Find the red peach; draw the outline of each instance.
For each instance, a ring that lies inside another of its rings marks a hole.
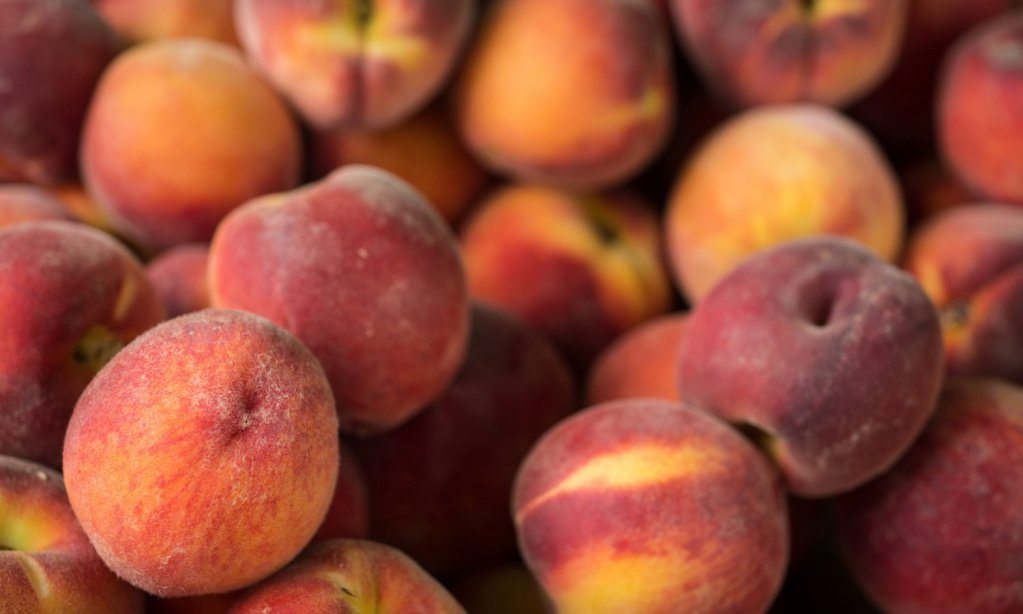
[[[159,295],[168,317],[170,318],[211,307],[211,303],[207,283],[207,266],[210,248],[205,244],[186,244],[168,250],[149,263],[146,270],[147,277]]]
[[[684,332],[687,315],[678,313],[652,320],[629,331],[605,349],[595,362],[589,373],[587,391],[587,400],[590,405],[627,398],[655,398],[676,401],[681,400],[678,392],[677,373],[678,349]]]
[[[60,200],[45,190],[29,184],[0,184],[0,228],[27,221],[40,220],[71,220],[71,216]]]

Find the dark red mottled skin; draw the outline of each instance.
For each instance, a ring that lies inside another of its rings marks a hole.
[[[673,592],[661,596],[659,612],[748,612],[765,610],[780,586],[786,563],[788,544],[785,495],[777,474],[749,442],[717,418],[685,405],[669,401],[631,399],[596,405],[561,422],[539,440],[520,468],[513,491],[512,506],[517,524],[519,544],[524,560],[554,600],[559,602],[558,569],[586,557],[593,547],[607,547],[618,557],[640,554],[664,557],[666,563],[678,569],[678,581]],[[622,455],[649,445],[661,446],[659,454],[683,448],[710,454],[713,460],[696,459],[679,464],[667,457],[657,466],[660,473],[639,483],[608,486],[597,483],[559,493],[559,487],[573,473],[599,457]],[[584,561],[594,569],[614,560]],[[620,590],[642,592],[643,587],[623,584]]]
[[[337,483],[330,506],[322,523],[313,538],[314,542],[335,539],[365,539],[369,534],[370,514],[365,474],[351,448],[342,442],[340,449],[340,464]]]
[[[391,547],[367,541],[333,540],[313,545],[290,565],[270,578],[244,592],[231,610],[231,614],[261,614],[265,612],[329,612],[337,614],[360,614],[366,612],[390,612],[406,614],[465,614],[463,610],[445,589],[410,558]]]
[[[1023,155],[1023,12],[1013,11],[1002,17],[986,22],[969,32],[950,50],[939,88],[938,113],[938,135],[942,155],[963,182],[978,196],[1000,202],[1023,205],[1023,170],[1018,162]]]
[[[394,175],[369,167],[347,166],[319,182],[293,192],[255,200],[231,215],[220,227],[211,247],[210,280],[214,305],[257,312],[279,324],[300,338],[320,360],[333,388],[343,429],[364,433],[382,431],[402,423],[438,395],[453,378],[463,359],[468,336],[468,292],[456,241],[445,221],[415,192]]]
[[[0,186],[0,228],[26,221],[39,220],[73,220],[71,214],[57,198],[47,191],[29,184],[5,184]]]
[[[48,468],[8,456],[0,456],[0,610],[16,614],[34,612],[74,612],[84,614],[130,614],[143,612],[143,594],[119,580],[104,566],[76,520],[68,501],[61,475]],[[15,541],[7,541],[11,535]]]
[[[935,614],[969,612],[979,614],[1023,612],[1023,469],[1023,388],[993,379],[951,379],[947,385],[933,421],[906,455],[887,475],[838,500],[839,533],[846,557],[864,589],[881,608],[894,614],[924,612]]]
[[[568,367],[547,340],[509,314],[478,304],[473,309],[472,336],[466,361],[453,382],[437,401],[402,427],[384,435],[355,442],[355,449],[366,471],[370,501],[372,536],[409,554],[428,571],[441,576],[514,557],[515,533],[508,511],[508,497],[517,468],[536,439],[573,409],[573,381]]]
[[[587,386],[587,404],[595,404],[624,398],[659,398],[667,400],[680,400],[677,381],[677,356],[686,321],[687,314],[676,313],[653,320],[636,327],[619,338],[599,355],[590,371]]]
[[[159,295],[169,318],[204,309],[211,306],[207,282],[207,267],[209,248],[207,244],[190,244],[176,247],[165,252],[148,264],[146,271],[147,276]]]
[[[322,521],[333,495],[339,465],[337,420],[328,383],[314,356],[295,338],[266,319],[245,312],[211,309],[173,319],[147,332],[123,350],[96,377],[77,403],[64,444],[64,472],[72,507],[104,562],[121,577],[157,596],[172,597],[233,591],[259,581],[284,566],[307,544]]]
[[[19,224],[0,231],[0,454],[7,454],[59,467],[65,430],[77,398],[112,351],[163,320],[163,310],[138,261],[126,249],[104,233],[73,222],[43,221]],[[102,327],[106,349],[96,351],[81,345],[95,327]]]
[[[79,136],[88,103],[101,72],[119,49],[116,37],[87,0],[0,0],[0,181],[27,181],[35,183],[52,184],[71,178],[76,172]]]
[[[733,422],[753,425],[766,434],[767,451],[780,466],[792,493],[804,496],[825,496],[854,488],[890,467],[913,441],[933,411],[944,372],[941,331],[935,307],[912,278],[852,242],[835,238],[817,238],[790,242],[760,253],[729,274],[698,304],[691,317],[680,347],[679,386],[682,397]]]

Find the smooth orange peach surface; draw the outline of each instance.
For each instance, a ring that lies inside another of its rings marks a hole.
[[[275,84],[311,124],[319,128],[345,127],[386,128],[407,119],[437,92],[451,72],[464,42],[468,38],[476,7],[474,0],[321,0],[313,3],[303,0],[236,0],[236,27],[251,62]]]
[[[245,63],[239,51],[226,45],[198,39],[166,39],[137,46],[118,57],[102,77],[85,123],[81,160],[86,186],[117,231],[148,248],[166,248],[180,243],[209,241],[219,221],[234,208],[257,196],[293,187],[299,180],[301,157],[298,129],[283,102]]]
[[[159,295],[168,317],[170,318],[211,307],[211,302],[207,282],[207,268],[209,249],[207,244],[186,244],[168,250],[147,265],[146,273],[147,277]]]
[[[680,400],[677,379],[677,358],[687,316],[683,314],[674,314],[652,320],[633,329],[619,338],[599,355],[588,375],[587,396],[588,405],[626,398],[656,398],[668,400]]]
[[[835,106],[843,106],[871,89],[890,71],[902,43],[909,0],[675,0],[671,0],[677,30],[691,57],[711,87],[740,105],[809,101]]]
[[[723,279],[693,310],[680,344],[678,381],[681,397],[746,429],[781,470],[791,493],[806,497],[822,497],[848,491],[883,473],[908,449],[933,412],[945,371],[939,317],[931,301],[912,277],[850,241],[830,236],[789,242],[753,256]]]
[[[997,379],[953,379],[948,382],[933,420],[908,453],[888,474],[837,501],[839,536],[850,567],[869,596],[884,612],[950,614],[968,613],[991,614],[1023,611],[1023,476],[1023,389]]]
[[[995,376],[1023,383],[1023,210],[1009,205],[973,204],[935,217],[921,227],[911,236],[904,265],[917,279],[940,311],[948,369],[950,373]]]
[[[235,311],[208,310],[174,319],[154,328],[120,352],[95,378],[76,405],[64,445],[64,471],[72,508],[102,559],[117,575],[157,596],[172,597],[226,592],[248,586],[281,568],[309,542],[323,518],[333,495],[339,466],[337,420],[328,383],[313,355],[294,337],[262,317]]]
[[[444,390],[462,364],[468,337],[468,291],[455,237],[446,223],[420,195],[398,177],[373,167],[347,166],[302,189],[254,200],[230,216],[219,228],[211,247],[209,278],[214,305],[247,310],[264,315],[299,337],[321,361],[334,390],[342,428],[362,434],[383,432],[406,421]]]
[[[77,398],[98,370],[125,344],[163,319],[163,310],[138,261],[125,248],[105,234],[81,224],[61,221],[39,221],[17,224],[0,231],[0,454],[11,455],[59,467],[66,426]]]
[[[494,4],[483,20],[479,37],[470,51],[457,90],[459,128],[471,149],[492,168],[521,180],[592,189],[619,184],[638,172],[659,150],[668,136],[674,113],[674,89],[669,38],[662,17],[652,3],[614,0],[503,0]]]
[[[312,146],[312,162],[318,174],[325,175],[339,167],[349,164],[368,164],[392,172],[418,189],[446,220],[453,223],[459,218],[488,181],[489,176],[465,149],[444,109],[438,106],[418,114],[406,121],[384,130],[361,130],[341,129],[314,132]]]
[[[562,614],[606,612],[699,613],[766,611],[778,590],[785,572],[788,544],[785,496],[778,475],[755,448],[736,431],[714,417],[687,405],[655,400],[625,400],[598,405],[564,420],[541,438],[518,471],[512,504],[523,558]]]
[[[888,261],[894,261],[900,253],[904,221],[903,203],[895,175],[880,150],[864,130],[831,109],[814,105],[782,105],[757,108],[734,118],[711,135],[694,154],[678,180],[668,206],[666,225],[669,254],[678,285],[693,302],[702,298],[720,278],[745,259],[762,249],[794,239],[823,234],[843,236],[860,242]]]
[[[0,611],[15,614],[28,613],[71,612],[83,614],[137,614],[143,612],[143,594],[121,581],[105,567],[76,520],[69,503],[61,476],[49,468],[9,456],[0,456]]]
[[[27,221],[38,220],[63,220],[70,221],[72,216],[62,202],[45,190],[30,184],[0,184],[0,228]]]
[[[1013,11],[1000,18],[982,24],[960,39],[949,53],[939,92],[938,128],[939,144],[944,157],[963,182],[980,198],[1023,206],[1023,166],[1018,162],[1023,156],[1023,12]]]
[[[141,41],[159,38],[182,37],[196,37],[237,45],[237,38],[235,34],[232,7],[235,0],[91,0],[106,20],[117,32],[130,41]]]
[[[652,210],[646,203],[625,192],[599,196],[534,185],[510,185],[496,191],[480,204],[463,229],[462,247],[471,294],[515,314],[550,337],[578,371],[582,371],[603,347],[624,331],[667,310],[672,296],[660,249],[660,231]]]
[[[466,614],[464,610],[444,588],[411,559],[396,549],[372,542],[349,540],[333,540],[313,545],[293,563],[269,579],[247,590],[231,610],[231,614],[262,614],[266,612],[336,612],[342,614],[371,614],[382,612],[409,614]]]

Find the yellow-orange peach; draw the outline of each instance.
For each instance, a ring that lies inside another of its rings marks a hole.
[[[808,101],[842,107],[873,88],[891,69],[902,43],[909,0],[778,0],[767,2],[760,0],[671,0],[678,32],[690,55],[710,86],[741,106]]]
[[[670,44],[662,16],[653,3],[615,0],[503,0],[490,9],[458,85],[459,126],[469,146],[488,166],[521,180],[592,189],[619,184],[638,172],[660,149],[668,135],[674,113]]]
[[[343,128],[313,133],[312,162],[318,175],[325,175],[342,166],[349,164],[362,164],[375,166],[394,173],[419,190],[447,221],[454,223],[488,181],[488,175],[462,145],[451,121],[441,107],[433,107],[401,123],[385,130],[355,130]]]
[[[338,126],[383,128],[399,123],[420,108],[439,90],[450,73],[469,32],[476,4],[471,0],[328,0],[312,2],[301,0],[236,0],[236,26],[251,62],[275,84],[311,124],[323,129]]]
[[[103,17],[122,37],[134,42],[160,38],[181,37],[203,38],[237,45],[232,9],[234,0],[91,0]]]
[[[677,379],[677,360],[678,350],[685,327],[686,314],[675,314],[661,317],[638,326],[622,336],[604,350],[598,357],[589,373],[587,389],[587,403],[592,405],[609,401],[630,398],[655,398],[680,401]]]
[[[699,147],[680,176],[670,200],[667,216],[668,251],[678,285],[692,301],[699,301],[721,277],[756,251],[793,239],[822,234],[839,235],[859,241],[890,262],[900,253],[904,221],[903,203],[895,176],[883,155],[864,130],[830,109],[814,105],[779,105],[747,111],[722,126]]]
[[[269,579],[247,590],[230,610],[231,614],[261,614],[267,612],[387,612],[417,614],[466,614],[464,610],[444,588],[411,559],[396,549],[374,542],[350,540],[331,540],[313,545],[293,563]]]
[[[208,310],[175,318],[146,332],[118,354],[90,384],[75,407],[64,444],[64,470],[71,506],[101,558],[118,576],[156,596],[170,597],[229,592],[255,583],[283,567],[311,540],[331,502],[339,466],[337,419],[328,382],[313,355],[294,337],[264,318],[238,311]]]
[[[471,293],[477,298],[510,311],[548,335],[581,373],[599,351],[624,331],[667,310],[672,297],[660,250],[660,231],[653,211],[646,203],[627,193],[615,193],[602,196],[572,192],[538,185],[510,185],[496,191],[481,203],[463,229],[462,246]]]
[[[540,439],[519,470],[513,495],[513,509],[523,558],[562,614],[603,612],[698,613],[766,611],[779,588],[785,571],[788,546],[785,497],[778,474],[745,438],[715,417],[685,405],[659,400],[623,400],[595,406],[563,421]]]
[[[196,39],[167,39],[140,45],[119,56],[102,77],[86,120],[82,149],[82,164],[86,186],[117,230],[145,247],[163,248],[182,243],[210,240],[219,221],[231,210],[254,197],[292,187],[298,182],[301,159],[297,127],[282,101],[245,63],[239,51],[222,44]]]

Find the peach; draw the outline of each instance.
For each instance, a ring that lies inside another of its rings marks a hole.
[[[278,87],[310,124],[322,129],[340,126],[384,129],[405,120],[436,94],[451,73],[458,55],[469,34],[476,4],[471,0],[361,0],[357,1],[327,0],[312,2],[301,0],[236,0],[236,27],[250,61]]]
[[[472,614],[550,614],[553,610],[541,588],[526,568],[520,564],[489,568],[469,574],[458,579],[452,586],[452,595]]]
[[[1023,516],[1023,400],[1023,389],[998,380],[951,379],[945,389],[934,419],[904,458],[887,475],[838,500],[839,533],[849,565],[872,600],[886,612],[987,613],[1023,611]]]
[[[161,38],[180,37],[190,37],[208,39],[234,45],[238,44],[234,28],[233,11],[233,0],[91,0],[97,9],[110,25],[125,39],[135,42]]]
[[[940,311],[949,373],[996,376],[1023,383],[1023,210],[1006,205],[981,204],[949,211],[934,218],[917,230],[911,237],[904,266],[915,276]]]
[[[77,398],[98,370],[128,342],[163,319],[163,310],[138,261],[128,251],[101,232],[73,222],[41,221],[17,224],[0,231],[0,421],[0,454],[15,456],[59,467],[66,426]]]
[[[76,220],[104,231],[110,234],[115,234],[112,224],[97,202],[89,195],[84,186],[78,182],[66,182],[51,188],[50,192],[58,199]]]
[[[254,200],[227,218],[219,228],[211,247],[209,277],[213,305],[247,310],[266,316],[299,337],[321,361],[333,388],[342,428],[362,434],[382,432],[406,421],[444,390],[461,364],[468,338],[468,291],[455,237],[443,219],[407,184],[390,173],[369,167],[348,166],[303,189]]]
[[[1015,11],[973,29],[954,46],[944,67],[938,102],[938,132],[940,148],[946,160],[962,181],[978,196],[991,200],[1023,205],[1023,167],[1018,161],[1023,155],[1023,13]]]
[[[745,428],[780,468],[793,495],[819,497],[850,490],[887,470],[911,444],[933,412],[944,373],[940,326],[935,308],[914,279],[852,242],[833,237],[792,241],[756,255],[727,276],[693,311],[680,342],[678,387],[683,398]]]
[[[72,415],[64,448],[64,473],[72,508],[103,561],[121,578],[159,597],[176,597],[233,591],[261,580],[284,566],[308,543],[322,521],[332,498],[339,466],[337,420],[329,385],[316,359],[297,339],[262,317],[235,311],[208,310],[173,319],[148,331],[114,357],[84,391]]]
[[[613,339],[630,328],[667,311],[671,301],[671,289],[662,260],[657,219],[646,203],[625,192],[602,196],[572,192],[536,185],[510,185],[497,190],[481,203],[463,229],[462,246],[470,290],[475,297],[508,310],[548,335],[577,369],[582,372],[597,353]]]
[[[254,614],[273,611],[288,612],[397,612],[411,614],[464,614],[464,610],[444,588],[411,559],[396,549],[374,542],[350,540],[333,540],[313,545],[296,561],[269,579],[247,590],[231,610],[231,614]]]
[[[61,201],[45,190],[29,184],[0,184],[0,228],[10,226],[18,223],[37,220],[61,220],[70,221],[72,217]]]
[[[323,521],[312,539],[313,542],[335,539],[363,539],[369,536],[369,519],[368,496],[365,481],[365,475],[354,453],[349,446],[342,443],[339,451],[340,463],[334,495]]]
[[[75,173],[80,130],[94,87],[104,68],[118,50],[116,38],[87,0],[0,0],[0,149],[0,180],[52,184],[68,179]]]
[[[118,57],[102,77],[85,123],[82,150],[82,164],[86,186],[117,230],[145,247],[160,249],[182,243],[209,241],[218,222],[230,211],[253,197],[293,187],[298,182],[301,158],[298,130],[283,102],[246,64],[238,51],[226,45],[197,39],[168,39],[138,46]]]
[[[709,414],[681,404],[657,400],[623,400],[595,406],[565,420],[541,438],[518,471],[512,504],[522,557],[561,613],[618,612],[670,613],[765,612],[779,588],[785,571],[788,545],[785,498],[778,475],[755,448],[737,432]]]
[[[207,283],[207,268],[209,249],[207,244],[184,244],[168,250],[149,263],[146,270],[146,275],[158,294],[169,318],[208,308],[211,304]]]
[[[821,234],[843,236],[859,241],[885,259],[894,261],[900,253],[904,221],[903,203],[893,171],[871,138],[859,127],[832,110],[814,105],[781,105],[747,111],[722,126],[699,147],[680,176],[670,200],[666,219],[669,255],[678,284],[691,301],[698,301],[733,267],[760,250],[791,240]]]
[[[474,307],[471,340],[465,363],[451,385],[433,404],[403,426],[384,435],[355,442],[355,450],[366,472],[373,539],[398,547],[433,574],[444,575],[502,561],[515,555],[515,533],[508,511],[508,499],[516,470],[534,442],[549,428],[574,409],[573,381],[567,366],[547,340],[510,315],[482,306]]]
[[[120,580],[104,566],[73,514],[61,476],[49,468],[12,457],[0,456],[0,597],[3,611],[12,613],[53,612],[72,612],[84,614],[134,614],[143,611],[143,594]]]
[[[941,63],[948,49],[958,37],[970,29],[1009,10],[1016,0],[910,0],[904,44],[892,71],[879,87],[852,109],[853,114],[889,145],[901,149],[933,149],[934,113],[934,96],[937,89]]]
[[[595,361],[589,373],[587,389],[587,401],[590,405],[627,398],[655,398],[676,401],[680,400],[676,378],[678,369],[677,360],[678,349],[684,331],[687,314],[677,313],[652,320],[633,329],[619,338],[602,352]]]
[[[473,199],[488,182],[489,177],[462,145],[451,121],[441,107],[431,108],[394,127],[382,130],[366,130],[338,129],[314,132],[312,146],[312,163],[321,177],[346,164],[363,164],[375,166],[394,173],[418,189],[449,223],[457,221]]]
[[[501,0],[488,12],[457,88],[459,129],[470,147],[489,167],[518,179],[585,189],[599,189],[622,183],[642,169],[665,143],[674,117],[674,89],[669,38],[660,11],[650,2],[623,2],[616,0]]]
[[[726,98],[741,106],[807,101],[841,107],[868,92],[890,71],[902,43],[909,0],[778,0],[767,2],[760,0],[671,0],[678,33],[689,55],[710,86]]]

